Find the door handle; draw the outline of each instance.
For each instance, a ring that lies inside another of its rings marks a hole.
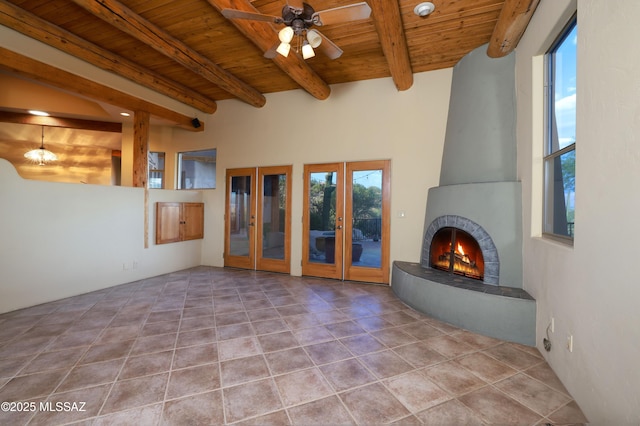
[[[337,228],[339,230],[343,228],[342,225],[338,225]]]

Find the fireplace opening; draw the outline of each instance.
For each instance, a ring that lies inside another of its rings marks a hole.
[[[437,269],[479,280],[483,280],[484,276],[484,260],[480,246],[474,237],[468,233],[460,229],[452,227],[444,227],[437,231],[433,237],[431,243],[430,251],[431,255],[430,266]]]

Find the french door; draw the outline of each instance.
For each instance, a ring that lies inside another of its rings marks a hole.
[[[389,283],[390,189],[390,162],[386,160],[375,161],[319,164],[304,165],[303,249],[302,270],[303,275],[349,280],[384,283]]]
[[[286,273],[290,273],[291,209],[291,166],[229,169],[226,174],[225,239],[224,266]]]

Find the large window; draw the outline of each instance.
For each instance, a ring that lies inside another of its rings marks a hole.
[[[577,23],[574,17],[558,38],[546,55],[546,107],[545,122],[546,130],[544,160],[544,214],[543,233],[571,242],[574,238],[575,198],[576,124],[576,83]]]
[[[216,187],[216,149],[198,151],[182,152],[178,154],[178,189],[211,189]]]

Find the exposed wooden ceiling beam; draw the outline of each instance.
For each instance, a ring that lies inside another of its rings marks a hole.
[[[281,55],[276,55],[273,59],[274,63],[288,75],[305,90],[313,96],[321,100],[328,98],[331,90],[327,83],[322,80],[307,64],[300,56],[292,53],[286,58]],[[264,52],[270,49],[273,45],[279,41],[277,33],[274,27],[270,23],[241,19],[231,19],[232,24],[246,37]],[[226,8],[236,9],[248,12],[261,13],[257,9],[250,4],[248,0],[208,0],[211,5],[219,11]]]
[[[124,5],[115,0],[73,0],[73,2],[122,31],[144,43],[158,52],[166,56],[213,83],[234,96],[255,107],[262,107],[266,102],[265,97],[257,90],[217,65],[207,58],[201,55],[157,26],[138,15]]]
[[[122,132],[122,123],[79,119],[50,116],[37,116],[23,113],[0,111],[0,122],[36,125],[52,127],[68,128],[77,129],[108,132],[118,133]]]
[[[402,91],[410,88],[413,83],[413,74],[405,35],[399,7],[398,0],[366,0],[372,10],[372,15],[381,45],[393,80],[398,90]]]
[[[505,56],[515,49],[526,29],[539,3],[539,0],[505,0],[505,1],[492,35],[487,50],[487,56],[497,58]]]
[[[217,106],[214,100],[208,98],[182,85],[138,65],[121,56],[115,54],[83,39],[28,12],[4,0],[0,0],[0,24],[26,35],[83,60],[105,70],[112,72],[132,81],[206,113],[213,114],[216,110]]]
[[[0,47],[0,68],[16,73],[27,78],[42,82],[46,84],[116,106],[124,108],[145,111],[159,118],[167,120],[186,130],[199,132],[204,130],[204,124],[195,129],[192,124],[192,118],[127,94],[65,71],[59,69],[39,61],[24,56],[7,49]]]

